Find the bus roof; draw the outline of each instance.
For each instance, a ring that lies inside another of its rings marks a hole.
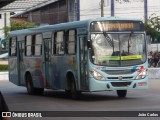
[[[45,32],[46,30],[46,32],[52,30],[58,30],[69,29],[73,29],[79,27],[88,27],[89,24],[94,21],[98,21],[111,20],[122,20],[137,21],[141,21],[137,19],[126,18],[110,17],[102,17],[100,18],[91,19],[80,21],[78,21],[63,23],[51,25],[47,25],[34,28],[23,29],[21,30],[12,31],[10,32],[10,36],[23,35],[25,35],[35,33]]]

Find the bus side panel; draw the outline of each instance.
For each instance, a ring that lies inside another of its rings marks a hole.
[[[42,70],[42,64],[43,66],[41,57],[25,57],[24,60],[25,71],[30,73],[32,77],[33,86],[36,88],[43,88],[45,87],[45,83],[44,76]]]
[[[36,59],[35,57],[35,65],[33,67],[34,72],[33,70],[34,81],[35,79],[34,83],[34,87],[41,88],[45,88],[46,86],[46,81],[44,75],[43,69],[43,65],[42,58],[41,57],[37,57]]]
[[[17,85],[19,85],[18,74],[18,70],[17,65],[18,67],[17,62],[17,58],[16,57],[13,57],[9,58],[9,81]]]
[[[76,74],[77,69],[76,65],[77,67],[76,59],[75,55],[67,55],[69,56],[63,55],[65,56],[52,56],[51,59],[50,73],[48,74],[51,76],[51,80],[53,80],[52,84],[53,82],[52,88],[59,89],[66,89],[67,87],[67,82],[66,75],[68,71],[72,72],[75,77],[76,81],[77,79],[77,74]]]

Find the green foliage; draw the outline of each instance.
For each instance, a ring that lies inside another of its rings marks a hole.
[[[6,37],[9,31],[10,31],[11,27],[5,26],[7,27],[2,28],[5,35]]]
[[[24,29],[31,28],[35,27],[35,24],[30,22],[17,22],[13,20],[11,20],[11,30],[10,28],[11,31]]]
[[[4,64],[0,64],[0,71],[8,71],[8,65]]]
[[[153,43],[156,42],[160,42],[160,16],[156,16],[156,14],[152,14],[147,21],[146,23],[145,21],[145,29],[147,33],[147,36],[148,34],[151,38]]]
[[[35,24],[30,22],[16,22],[15,20],[11,20],[11,26],[9,27],[7,26],[3,28],[3,31],[5,35],[4,39],[1,40],[0,45],[0,53],[5,52],[8,50],[9,40],[8,32],[11,31],[24,29],[31,28],[35,27]],[[2,43],[4,47],[3,49],[2,47]]]
[[[35,24],[31,22],[18,22],[14,20],[11,20],[11,26],[9,27],[7,26],[3,28],[3,31],[7,37],[8,32],[11,31],[24,29],[31,28],[35,27]]]

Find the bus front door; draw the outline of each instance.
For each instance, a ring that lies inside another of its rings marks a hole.
[[[79,36],[79,69],[78,67],[79,71],[78,69],[79,73],[80,83],[79,83],[80,85],[80,89],[83,90],[87,90],[88,89],[87,74],[88,74],[87,71],[88,71],[87,68],[87,36]]]

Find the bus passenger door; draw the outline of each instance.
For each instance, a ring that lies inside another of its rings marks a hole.
[[[51,70],[50,70],[52,66],[51,65],[51,46],[52,32],[50,31],[46,32],[44,32],[42,33],[43,39],[43,51],[42,55],[43,63],[43,73],[45,80],[46,87],[50,87],[52,84],[51,77],[50,72],[51,74]]]
[[[50,75],[51,71],[50,72],[51,68],[51,40],[49,37],[48,39],[44,39],[44,63],[43,61],[44,65],[44,69],[46,69],[44,71],[46,83],[47,86],[51,86],[52,84],[51,77],[51,73]]]
[[[87,68],[87,36],[79,36],[79,66],[78,64],[79,68],[78,67],[79,74],[78,72],[79,76],[80,80],[79,78],[80,81],[80,89],[83,90],[87,90],[88,89],[87,74],[88,74],[87,71],[88,71]]]
[[[23,56],[24,52],[23,54],[24,50],[24,41],[20,41],[22,42],[18,42],[18,46],[17,59],[18,75],[18,85],[21,85],[23,80],[24,80],[23,74],[24,70],[23,60]]]

